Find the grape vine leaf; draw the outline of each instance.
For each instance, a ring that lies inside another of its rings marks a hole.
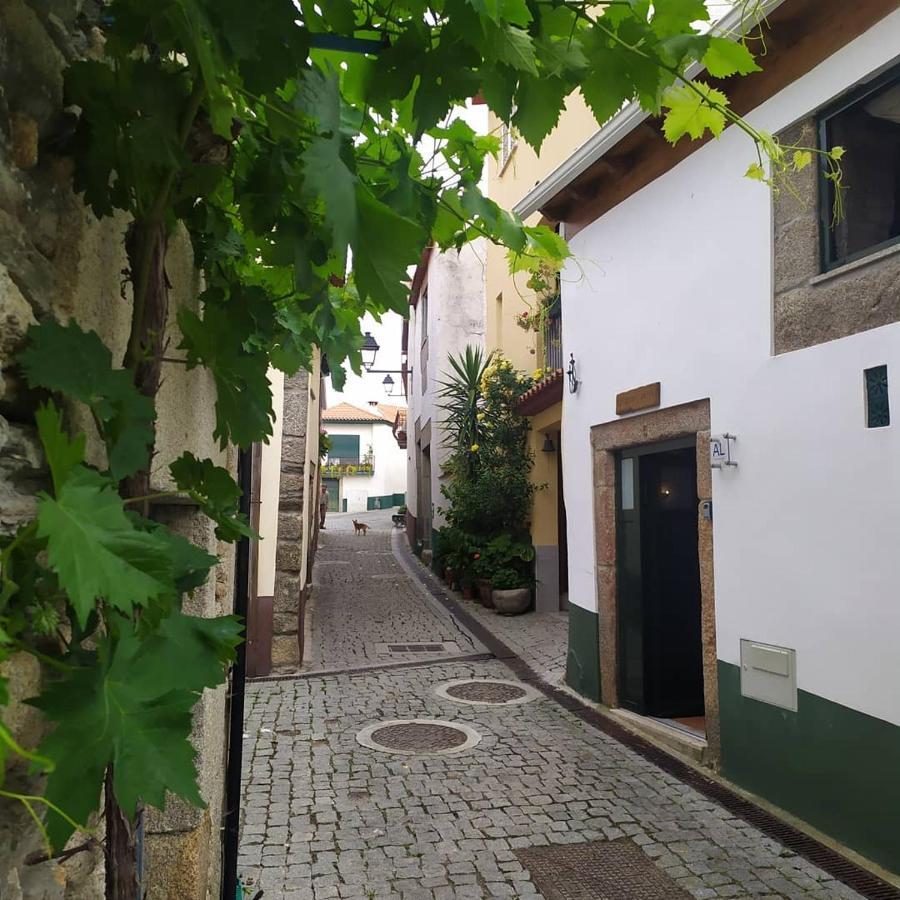
[[[305,185],[310,193],[321,198],[324,204],[325,217],[332,229],[338,255],[343,256],[345,250],[355,237],[357,228],[356,198],[354,190],[356,178],[341,157],[341,115],[342,105],[337,74],[313,68],[306,72],[300,81],[295,106],[317,122],[317,135],[310,143],[303,155],[303,173]]]
[[[55,499],[42,492],[38,507],[38,535],[46,539],[48,564],[58,577],[61,586],[67,593],[82,628],[99,597],[122,611],[130,612],[135,605],[146,605],[155,598],[175,592],[171,565],[164,543],[152,534],[135,529],[125,512],[122,501],[111,482],[95,471],[80,465],[73,468]]]
[[[170,465],[170,471],[179,489],[187,492],[198,502],[205,513],[217,523],[216,534],[220,539],[231,542],[242,536],[258,539],[238,509],[238,505],[242,494],[241,490],[227,470],[214,464],[209,458],[201,460],[187,451]]]
[[[89,406],[100,425],[107,449],[109,469],[115,479],[120,480],[146,467],[154,440],[155,409],[151,399],[142,395],[134,385],[128,370],[112,368],[112,354],[95,331],[84,332],[74,320],[65,327],[54,321],[47,321],[28,329],[29,342],[19,357],[29,385],[65,394]]]
[[[77,822],[85,822],[97,805],[106,766],[112,764],[116,797],[126,814],[133,818],[138,800],[161,809],[168,790],[199,806],[204,805],[196,784],[195,751],[190,742],[192,710],[203,688],[216,686],[224,680],[223,664],[233,658],[241,627],[237,619],[197,619],[175,611],[153,633],[142,638],[135,623],[126,618],[115,619],[110,633],[102,637],[92,663],[75,669],[50,685],[34,703],[57,726],[40,747],[40,753],[56,763],[48,778],[45,796]],[[71,835],[73,826],[51,811],[46,822],[52,846],[60,850]]]
[[[274,415],[270,386],[267,377],[268,360],[264,350],[246,350],[246,331],[240,318],[218,303],[211,300],[205,303],[202,320],[192,311],[183,306],[178,312],[178,323],[183,337],[178,349],[187,350],[187,368],[203,365],[212,372],[217,388],[215,436],[223,448],[230,440],[240,446],[248,446],[271,435]]]
[[[403,315],[408,301],[408,291],[404,283],[408,277],[407,268],[417,263],[427,235],[419,224],[400,215],[378,200],[366,186],[358,183],[356,192],[360,219],[360,237],[353,247],[353,258],[355,282],[361,299],[370,298]]]
[[[756,62],[752,54],[745,44],[725,38],[713,36],[709,38],[709,44],[702,61],[708,73],[714,77],[726,77],[737,74],[746,75],[756,71],[760,71],[760,67]]]
[[[683,84],[671,87],[663,93],[662,105],[668,109],[665,115],[663,131],[667,139],[673,144],[686,134],[695,139],[699,139],[708,131],[714,136],[720,135],[725,127],[726,119],[723,111],[707,104],[711,101],[724,107],[728,101],[724,94],[700,82],[693,82],[692,85]]]
[[[539,151],[544,139],[551,133],[558,123],[568,90],[568,84],[561,78],[545,74],[540,77],[525,76],[520,80],[519,93],[519,105],[513,117],[513,123],[516,129],[535,150]]]
[[[49,401],[40,407],[35,416],[38,432],[51,472],[55,492],[57,496],[69,475],[84,458],[86,436],[82,432],[70,440],[62,428],[62,416],[53,403]]]
[[[708,21],[710,17],[709,11],[704,0],[655,0],[653,6],[654,12],[651,22],[652,29],[658,36],[665,37],[684,33],[691,30],[692,23],[697,22]]]
[[[527,31],[510,24],[505,23],[498,28],[494,29],[491,42],[494,57],[497,62],[505,63],[515,69],[537,75],[534,43]]]

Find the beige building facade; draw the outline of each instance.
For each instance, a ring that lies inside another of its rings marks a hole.
[[[562,419],[561,391],[566,360],[561,338],[561,306],[557,299],[537,331],[521,328],[519,318],[533,313],[540,300],[527,285],[528,273],[510,274],[505,248],[487,245],[485,343],[487,351],[500,351],[519,370],[537,375],[538,382],[521,403],[519,411],[530,418],[529,448],[534,458],[533,481],[542,487],[535,494],[530,532],[536,553],[536,608],[542,612],[563,609],[567,606],[566,523],[560,462]],[[574,154],[597,130],[596,120],[579,93],[570,96],[558,124],[537,152],[492,113],[489,117],[489,131],[501,137],[500,159],[490,159],[488,173],[488,195],[504,209],[512,210],[528,192]],[[553,227],[556,223],[537,212],[525,220],[528,225],[544,224]]]

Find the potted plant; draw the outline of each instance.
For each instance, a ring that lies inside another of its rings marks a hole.
[[[531,595],[530,578],[510,566],[496,570],[492,578],[492,598],[495,609],[500,615],[516,615],[528,611],[531,605]]]

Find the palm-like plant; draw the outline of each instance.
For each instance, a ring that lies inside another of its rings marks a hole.
[[[482,395],[482,380],[493,354],[485,355],[480,347],[469,345],[459,356],[449,355],[448,360],[452,371],[445,373],[445,380],[441,381],[438,395],[440,399],[439,405],[445,415],[444,424],[448,444],[453,447],[456,458],[469,468],[473,467],[481,437],[482,425],[478,417]]]

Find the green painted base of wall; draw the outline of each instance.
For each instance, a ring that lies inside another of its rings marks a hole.
[[[900,873],[900,727],[801,690],[796,713],[740,696],[740,667],[719,660],[719,692],[723,774],[732,781],[783,808],[893,872]]]
[[[382,509],[386,509],[400,506],[405,503],[405,493],[394,493],[396,494],[367,497],[367,510]]]
[[[566,683],[580,694],[594,701],[600,701],[598,617],[596,613],[571,604],[569,608],[569,635],[566,671]]]

